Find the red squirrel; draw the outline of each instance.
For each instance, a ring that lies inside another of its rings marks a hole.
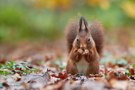
[[[73,22],[69,22],[69,23],[66,28],[66,38],[68,49],[69,54],[68,55],[68,59],[66,68],[66,72],[73,75],[76,74],[82,74],[86,75],[93,74],[98,74],[99,72],[99,60],[102,53],[103,45],[103,40],[104,42],[103,35],[103,28],[101,24],[97,22],[92,22],[88,23],[85,19],[84,17],[81,17],[79,21],[80,22],[75,21]]]

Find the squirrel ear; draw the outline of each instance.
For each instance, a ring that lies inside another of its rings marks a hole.
[[[88,27],[87,29],[88,24],[84,17],[81,17],[79,23],[79,32],[82,30],[86,30],[84,31],[88,32]]]

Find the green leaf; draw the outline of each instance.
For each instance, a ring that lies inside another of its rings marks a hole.
[[[128,63],[125,59],[121,58],[122,59],[117,60],[116,64],[121,65],[127,65]]]
[[[7,75],[11,73],[7,70],[0,70],[0,75]]]
[[[13,69],[13,68],[15,64],[15,62],[11,61],[10,61],[6,63],[5,67],[9,69]]]
[[[129,70],[126,70],[125,73],[125,75],[130,76],[130,74]]]
[[[133,69],[135,69],[135,64],[132,64]]]
[[[23,75],[29,74],[33,72],[36,72],[37,70],[38,69],[32,68],[32,69],[28,67],[27,63],[20,63],[18,64],[12,61],[8,61],[8,62],[5,63],[7,64],[0,64],[0,75],[4,75],[13,74],[17,72],[18,72]],[[20,69],[17,69],[18,68]],[[14,72],[13,73],[13,71],[14,71]]]
[[[66,67],[63,65],[58,66],[62,69],[64,69]]]

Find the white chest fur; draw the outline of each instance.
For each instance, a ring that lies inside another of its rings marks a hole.
[[[86,73],[88,66],[89,65],[87,61],[86,63],[86,61],[83,56],[81,59],[77,64],[77,68],[79,73],[83,74]]]

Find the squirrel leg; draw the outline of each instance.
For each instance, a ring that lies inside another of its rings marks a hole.
[[[75,63],[74,64],[73,60],[68,60],[66,68],[66,72],[73,75],[78,73],[77,67]]]
[[[93,74],[98,74],[99,72],[99,56],[96,50],[90,50],[92,51],[89,51],[93,53],[89,53],[85,54],[85,59],[89,64],[88,69],[87,67],[86,75]]]
[[[69,56],[66,68],[67,73],[73,74],[73,75],[78,73],[78,69],[77,68],[76,63],[80,61],[78,60],[80,60],[82,56],[81,55],[82,51],[83,53],[82,49],[72,49],[69,55]]]
[[[86,75],[88,76],[90,74],[98,74],[99,72],[99,61],[97,60],[91,63],[89,63],[89,67],[87,68]]]

